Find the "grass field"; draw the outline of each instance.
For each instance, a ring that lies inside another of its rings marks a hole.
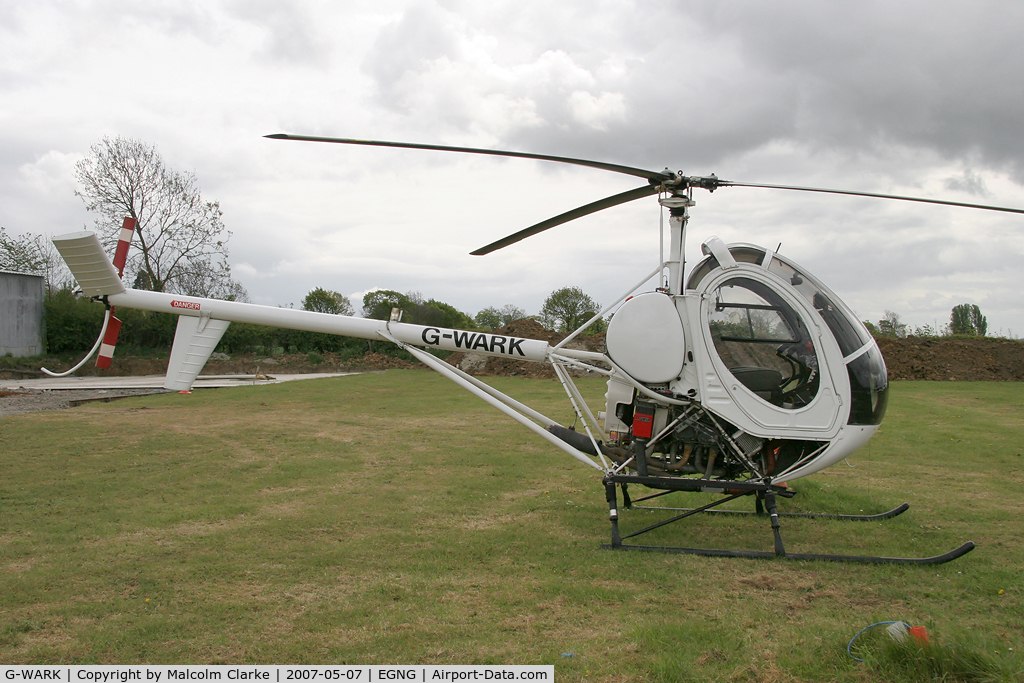
[[[783,519],[783,535],[791,552],[933,555],[973,539],[979,548],[956,562],[932,568],[710,558],[600,550],[609,533],[601,477],[432,373],[410,370],[276,385],[137,398],[0,419],[0,663],[452,663],[554,664],[558,681],[825,681],[941,680],[1024,680],[1024,456],[1024,384],[896,382],[885,423],[876,438],[846,462],[793,484],[799,495],[780,504],[785,511],[879,512],[910,501],[910,512],[879,524]],[[771,550],[771,531],[763,519],[702,516],[658,531],[650,543]],[[561,421],[572,422],[561,387],[553,381],[495,377],[492,384]],[[863,627],[887,619],[927,626],[933,649],[889,648],[879,627],[857,640],[857,663],[846,652],[847,643]],[[664,511],[622,511],[626,531],[667,516]],[[967,671],[945,671],[934,661],[951,652],[964,652]],[[600,380],[584,380],[581,387],[597,402],[605,390]],[[677,493],[664,504],[690,505],[708,499]]]

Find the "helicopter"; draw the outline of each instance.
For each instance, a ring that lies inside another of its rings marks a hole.
[[[1024,210],[943,200],[821,188],[748,183],[567,157],[478,148],[277,133],[271,139],[427,150],[523,158],[582,166],[642,178],[644,185],[573,209],[485,245],[470,254],[485,255],[572,220],[631,201],[655,196],[668,215],[668,250],[662,233],[657,267],[559,343],[489,332],[459,330],[403,323],[399,308],[385,321],[133,289],[121,282],[136,221],[126,217],[113,260],[107,256],[96,234],[85,230],[52,239],[78,282],[81,294],[106,306],[103,324],[93,350],[70,373],[98,352],[97,366],[110,367],[120,327],[115,306],[170,313],[179,316],[164,385],[167,390],[188,391],[232,321],[390,342],[575,459],[601,473],[611,526],[611,542],[602,546],[619,550],[663,551],[708,556],[934,565],[961,557],[976,546],[969,541],[946,553],[919,558],[791,553],[782,540],[780,518],[792,516],[874,521],[895,517],[910,507],[906,503],[877,516],[779,512],[777,499],[796,495],[788,483],[839,462],[867,443],[880,426],[886,410],[889,386],[883,355],[865,325],[818,277],[776,250],[746,243],[727,244],[714,235],[702,242],[702,259],[686,275],[685,244],[694,191],[741,187],[838,194],[1020,213]],[[577,422],[568,428],[425,350],[458,351],[549,364],[565,390]],[[703,512],[725,514],[754,514],[769,519],[775,545],[772,551],[633,545],[623,541]],[[625,507],[674,492],[703,492],[721,496],[714,501],[626,535],[619,529],[619,492]],[[606,401],[595,414],[572,379],[583,372],[607,377]],[[604,352],[581,350],[569,342],[609,314]],[[754,511],[716,509],[722,504],[752,495]],[[657,492],[633,501],[629,486],[641,486]]]

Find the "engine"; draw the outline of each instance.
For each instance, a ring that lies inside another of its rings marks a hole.
[[[747,433],[708,411],[696,402],[683,406],[661,406],[634,396],[631,387],[628,392],[628,402],[613,399],[617,390],[626,398],[625,386],[613,381],[609,383],[609,407],[615,414],[604,414],[609,441],[601,446],[603,453],[619,464],[642,473],[658,476],[676,476],[695,475],[707,479],[760,479],[780,473],[826,446],[827,442],[785,439],[763,439]]]

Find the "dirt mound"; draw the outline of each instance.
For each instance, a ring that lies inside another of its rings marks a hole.
[[[910,337],[903,339],[877,339],[891,380],[984,381],[1024,381],[1024,341],[989,338],[937,338]]]

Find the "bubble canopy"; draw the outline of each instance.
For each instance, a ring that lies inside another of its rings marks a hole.
[[[844,303],[816,277],[789,259],[758,246],[749,244],[730,244],[727,249],[737,263],[760,266],[783,280],[810,304],[822,319],[841,350],[850,380],[851,394],[851,407],[847,425],[879,425],[886,410],[888,391],[887,373],[883,358],[873,338],[864,325]],[[686,285],[686,290],[697,290],[705,277],[720,266],[715,256],[710,254],[692,270]]]

